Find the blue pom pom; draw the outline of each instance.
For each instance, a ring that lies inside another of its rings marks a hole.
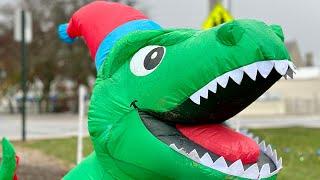
[[[71,44],[75,41],[75,38],[68,37],[70,36],[67,34],[67,30],[68,24],[66,23],[67,24],[63,24],[59,25],[58,30],[59,38],[66,43]]]

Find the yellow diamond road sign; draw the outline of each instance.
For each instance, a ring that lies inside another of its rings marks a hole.
[[[219,3],[213,8],[213,9],[210,13],[208,17],[203,24],[203,29],[208,29],[221,24],[232,20],[233,18],[229,12]]]

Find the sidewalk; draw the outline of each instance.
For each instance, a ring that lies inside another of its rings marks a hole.
[[[26,121],[27,139],[36,139],[57,138],[61,138],[65,137],[76,136],[78,131],[78,116],[75,114],[46,114],[42,115],[28,115]],[[16,115],[0,114],[0,138],[5,136],[12,140],[21,140],[21,115]],[[85,119],[83,131],[85,136],[88,136],[87,125],[87,116]]]

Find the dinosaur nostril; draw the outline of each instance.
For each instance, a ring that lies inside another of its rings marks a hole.
[[[220,42],[225,45],[230,46],[236,45],[241,39],[243,35],[244,31],[244,29],[235,21],[228,23],[219,28],[217,32],[217,37]]]
[[[283,31],[281,27],[282,26],[276,25],[270,25],[271,28],[276,35],[284,42],[284,36]]]

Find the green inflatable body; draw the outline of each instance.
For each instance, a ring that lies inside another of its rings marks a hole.
[[[88,46],[97,66],[98,73],[90,103],[88,124],[90,136],[94,146],[94,152],[90,155],[63,178],[67,180],[94,179],[208,179],[276,179],[276,175],[282,167],[282,161],[271,147],[247,134],[237,132],[227,126],[224,122],[244,109],[282,77],[292,77],[294,67],[284,43],[284,36],[280,26],[270,25],[254,20],[236,20],[208,30],[176,29],[163,29],[130,7],[120,4],[97,1],[87,5],[76,12],[68,24],[60,26],[59,33],[64,42],[72,42],[77,37],[83,37]]]

